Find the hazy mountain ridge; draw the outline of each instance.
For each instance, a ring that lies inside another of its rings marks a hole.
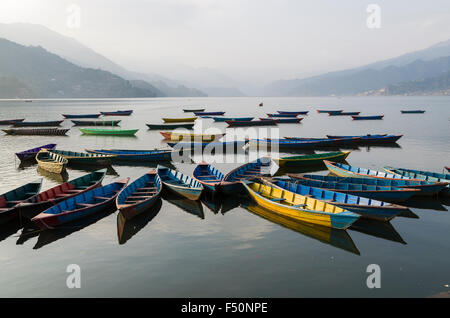
[[[85,68],[80,67],[40,47],[28,47],[0,38],[0,89],[0,98],[118,98],[141,97],[155,97],[164,95],[159,90],[151,86],[144,88],[135,87],[128,81],[112,73],[97,69]]]
[[[414,81],[403,82],[387,86],[384,92],[385,95],[450,95],[450,71],[442,73],[438,76]]]

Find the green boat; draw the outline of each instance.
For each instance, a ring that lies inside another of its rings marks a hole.
[[[118,136],[134,136],[139,129],[124,130],[122,129],[113,129],[93,128],[79,128],[79,129],[83,134],[90,135],[97,135]]]
[[[84,165],[99,165],[103,166],[110,165],[113,159],[117,157],[117,155],[97,154],[77,152],[70,151],[56,150],[48,150],[49,152],[57,154],[64,158],[68,160],[68,164],[71,165],[83,164]]]
[[[316,154],[306,155],[292,156],[288,157],[274,158],[273,160],[278,164],[280,168],[283,167],[296,167],[309,166],[321,164],[323,165],[323,160],[327,160],[340,161],[345,160],[350,153],[349,151],[343,152],[332,152]]]

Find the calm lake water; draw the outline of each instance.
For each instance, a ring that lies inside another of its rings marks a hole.
[[[413,213],[407,217],[398,217],[387,223],[364,221],[345,231],[336,231],[316,229],[305,224],[275,218],[255,207],[243,208],[248,202],[234,198],[223,200],[204,199],[200,202],[190,202],[166,194],[159,204],[152,210],[118,228],[118,212],[111,210],[54,231],[35,231],[27,225],[11,224],[0,226],[0,297],[301,297],[426,297],[449,291],[450,277],[450,227],[449,202],[437,199],[417,200],[408,203]],[[403,134],[396,147],[363,147],[353,150],[347,160],[352,165],[377,169],[387,165],[441,172],[445,165],[450,165],[450,99],[445,97],[356,97],[350,98],[217,98],[34,101],[30,102],[0,101],[0,119],[23,118],[30,121],[62,119],[61,113],[93,113],[110,110],[134,109],[133,116],[122,118],[121,128],[140,128],[135,138],[91,136],[82,136],[76,126],[70,130],[67,137],[25,136],[0,136],[0,193],[43,176],[43,190],[52,187],[63,180],[37,171],[37,165],[22,167],[14,156],[15,152],[54,142],[63,150],[82,151],[86,148],[118,148],[143,149],[167,147],[158,131],[149,131],[144,123],[161,123],[161,117],[187,117],[182,108],[205,108],[209,111],[226,111],[225,116],[266,117],[266,113],[282,110],[310,110],[300,125],[287,124],[278,126],[280,136],[320,137],[329,134],[353,135],[382,133]],[[353,121],[347,117],[332,117],[314,112],[318,108],[343,109],[347,111],[361,111],[365,114],[385,114],[384,121]],[[128,177],[134,179],[149,171],[149,167],[118,166],[114,165],[102,184]],[[81,266],[81,289],[68,289],[66,285],[66,268],[70,263]],[[378,264],[381,268],[381,289],[369,289],[366,285],[368,264]],[[215,127],[224,132],[226,124],[204,119],[196,124],[206,128]],[[180,170],[191,175],[195,163],[173,163]],[[424,115],[400,115],[400,109],[426,109]],[[241,163],[214,163],[224,174]],[[87,171],[68,169],[69,180],[82,175]],[[62,126],[71,127],[71,122],[67,119]],[[263,100],[264,107],[256,107]]]

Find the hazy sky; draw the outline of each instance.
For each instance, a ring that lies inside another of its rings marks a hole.
[[[326,71],[342,69],[396,56],[411,51],[419,49],[450,38],[450,0],[415,1],[409,0],[385,0],[381,1],[347,0],[144,0],[0,0],[0,22],[25,22],[42,24],[60,33],[70,36],[129,69],[140,71],[163,71],[184,66],[195,67],[205,67],[217,70],[237,80],[244,80],[260,82],[301,77]],[[378,4],[381,9],[381,28],[369,29],[366,25],[367,14],[366,9],[370,3]],[[80,28],[68,28],[69,14],[67,10],[71,3],[80,6]]]

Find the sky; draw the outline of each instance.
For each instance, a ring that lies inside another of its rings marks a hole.
[[[20,22],[42,24],[55,31],[74,38],[117,63],[129,69],[144,72],[157,72],[169,75],[195,68],[205,68],[219,72],[237,81],[261,84],[280,79],[300,78],[325,72],[359,66],[427,47],[450,38],[450,0],[423,1],[419,0],[340,0],[176,0],[0,0],[0,23]],[[379,9],[379,28],[368,28],[367,20],[374,12],[366,12],[369,4],[376,4]]]

